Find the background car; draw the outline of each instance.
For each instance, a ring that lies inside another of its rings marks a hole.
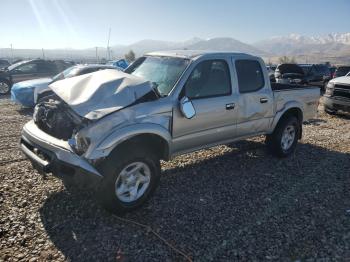
[[[333,77],[334,78],[343,76],[347,75],[350,71],[350,66],[338,66],[335,71]]]
[[[330,79],[332,78],[331,71],[327,65],[323,64],[299,64],[300,67],[304,70],[305,76],[305,80],[307,84],[312,85],[318,86],[323,90],[327,84]]]
[[[111,65],[123,71],[125,69],[129,66],[129,63],[124,59],[119,59],[121,60],[116,60],[107,62],[107,65]]]
[[[55,75],[59,72],[70,66],[70,64],[60,63],[56,61],[45,60],[39,59],[34,59],[36,60],[22,61],[9,66],[3,70],[0,71],[0,95],[7,94],[9,93],[13,84],[22,81],[40,78],[44,78],[51,77]]]
[[[14,84],[11,90],[11,100],[26,107],[33,107],[40,98],[45,95],[45,90],[48,91],[48,85],[56,81],[76,76],[94,72],[99,70],[108,69],[118,69],[112,66],[96,64],[98,65],[91,64],[93,65],[78,65],[70,67],[58,74],[52,78],[43,78],[32,80],[25,81]]]
[[[8,61],[9,60],[2,59],[0,59],[0,69],[5,68],[11,65],[10,64]]]

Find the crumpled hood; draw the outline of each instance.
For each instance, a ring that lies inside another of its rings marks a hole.
[[[150,82],[146,81],[143,79],[120,71],[107,69],[88,74],[66,79],[52,83],[49,87],[80,116],[87,118],[91,120],[98,119],[108,114],[121,109],[130,105],[145,95],[151,92],[154,92]]]

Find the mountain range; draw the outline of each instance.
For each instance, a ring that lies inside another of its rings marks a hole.
[[[116,45],[110,47],[111,57],[121,57],[132,49],[138,57],[147,52],[162,50],[187,49],[200,50],[210,50],[243,52],[261,56],[268,60],[284,56],[293,56],[298,60],[308,59],[316,62],[327,61],[342,63],[350,63],[350,33],[332,33],[321,36],[307,36],[296,34],[291,34],[287,36],[278,36],[250,44],[245,43],[230,37],[220,37],[209,39],[193,38],[186,41],[173,42],[149,39],[139,41],[129,45]],[[57,49],[45,50],[45,56],[52,59],[85,59],[85,61],[96,59],[96,48],[89,48],[87,49]],[[14,54],[19,57],[42,57],[42,50],[26,49],[15,49]],[[98,47],[98,57],[103,58],[107,56],[107,50],[103,47]],[[0,52],[0,56],[6,54],[9,56],[11,50],[3,48]]]

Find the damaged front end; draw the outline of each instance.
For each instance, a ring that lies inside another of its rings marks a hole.
[[[88,124],[89,120],[83,118],[78,115],[61,99],[56,95],[50,95],[41,102],[37,104],[34,110],[33,119],[37,126],[43,131],[47,133],[58,139],[66,140],[70,139],[72,135]]]

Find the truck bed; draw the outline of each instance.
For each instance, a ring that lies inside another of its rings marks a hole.
[[[294,104],[298,104],[301,109],[302,107],[303,113],[303,120],[305,121],[315,116],[317,112],[318,101],[320,97],[320,88],[312,86],[291,84],[271,83],[271,87],[272,87],[275,104],[275,112],[279,112],[284,110],[285,106],[292,103]]]
[[[294,84],[286,84],[273,82],[272,84],[271,82],[271,87],[273,91],[287,90],[296,89],[300,89],[315,88],[315,86],[302,85]],[[318,86],[317,88],[319,88]]]

